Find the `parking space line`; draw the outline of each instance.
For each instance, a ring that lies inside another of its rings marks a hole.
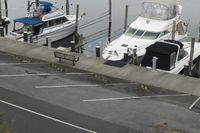
[[[38,89],[51,88],[61,88],[76,87],[94,87],[109,86],[122,86],[134,84],[136,83],[112,83],[110,84],[85,84],[79,85],[81,84],[73,85],[62,85],[48,86],[36,86],[34,87]]]
[[[198,97],[191,105],[189,108],[190,110],[200,101],[200,97]]]
[[[44,76],[59,75],[63,74],[66,75],[89,75],[94,73],[36,73],[34,74],[14,74],[4,75],[0,75],[0,78],[9,77],[19,77],[34,76]]]
[[[98,133],[96,132],[85,128],[69,123],[58,119],[42,114],[43,113],[39,113],[35,111],[22,107],[8,102],[1,100],[0,101],[1,103],[11,106],[24,111],[37,115],[50,120],[60,123],[66,125],[76,128],[80,130],[85,131],[91,133]]]
[[[50,64],[48,63],[0,63],[0,66],[13,65],[41,65]]]
[[[171,97],[181,97],[190,96],[190,94],[178,94],[174,95],[160,95],[146,96],[139,96],[141,97],[138,96],[124,97],[108,98],[96,99],[91,99],[83,100],[83,102],[92,102],[105,101],[109,101],[122,100],[137,99],[143,99],[152,98],[156,98]]]

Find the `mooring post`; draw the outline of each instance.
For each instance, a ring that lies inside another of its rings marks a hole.
[[[99,59],[100,55],[100,46],[96,46],[96,57],[98,57]]]
[[[46,39],[46,43],[48,47],[49,50],[51,47],[51,45],[52,41],[50,36],[47,36]]]
[[[109,21],[108,34],[108,42],[111,42],[111,32],[112,28],[111,30],[112,26],[112,0],[109,0]]]
[[[30,39],[30,43],[33,43],[33,34],[30,34],[29,39]]]
[[[1,37],[4,37],[4,27],[2,26],[0,26],[0,33]]]
[[[71,52],[75,52],[75,38],[76,38],[74,34],[73,39],[74,40],[70,41],[71,47]]]
[[[152,68],[153,72],[155,72],[157,68],[157,62],[158,58],[157,57],[153,57],[152,64]]]
[[[192,38],[191,41],[190,56],[189,63],[189,73],[188,71],[189,76],[192,76],[192,73],[193,61],[194,48],[195,42],[195,38]]]
[[[79,38],[79,49],[82,54],[83,52],[83,35],[81,34]]]
[[[28,42],[28,32],[24,32],[23,37],[24,38],[24,42]]]
[[[124,31],[125,33],[127,29],[128,17],[128,5],[126,5],[125,12],[125,16],[124,27]]]
[[[176,27],[176,21],[173,21],[172,32],[172,40],[175,40]]]
[[[69,15],[69,0],[66,0],[66,15]]]

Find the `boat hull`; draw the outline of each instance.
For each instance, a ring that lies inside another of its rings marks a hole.
[[[56,29],[49,30],[44,33],[43,33],[40,35],[34,36],[33,39],[33,43],[35,43],[39,45],[45,45],[46,43],[46,38],[49,38],[51,41],[52,42],[58,41],[71,35],[75,33],[75,24],[76,23],[72,24],[69,26],[63,26]]]

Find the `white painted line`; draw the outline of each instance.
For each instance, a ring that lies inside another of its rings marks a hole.
[[[88,75],[93,73],[37,73],[35,74],[16,74],[4,75],[0,75],[0,78],[7,77],[19,77],[34,76],[44,76],[59,75],[63,74],[66,75]]]
[[[84,131],[91,133],[97,133],[97,132],[84,128],[70,123],[66,122],[63,121],[49,116],[45,115],[29,109],[16,105],[2,100],[0,100],[0,102],[5,104],[16,108],[30,113],[43,117],[47,119],[49,119],[53,121],[57,121],[56,122],[64,124],[78,129]]]
[[[58,75],[54,73],[40,73],[38,74],[16,74],[4,75],[0,75],[0,78],[7,77],[20,77],[33,76],[43,76],[54,75]]]
[[[90,102],[105,101],[110,101],[121,100],[136,99],[140,99],[151,98],[155,98],[170,97],[178,97],[191,96],[188,94],[179,94],[175,95],[159,95],[147,96],[143,96],[137,97],[139,96],[125,97],[111,98],[94,99],[91,99],[83,100],[83,102]]]
[[[191,110],[197,103],[198,102],[200,101],[200,97],[198,98],[197,98],[189,108]]]
[[[48,63],[0,63],[0,66],[11,65],[41,65],[50,64]]]
[[[75,85],[62,85],[48,86],[36,86],[34,87],[38,89],[51,88],[61,88],[76,87],[94,87],[109,86],[123,86],[128,85],[135,84],[137,83],[113,83],[111,84],[85,84],[79,85],[81,84]]]

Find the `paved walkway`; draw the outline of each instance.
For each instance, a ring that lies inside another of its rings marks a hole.
[[[147,85],[158,87],[165,89],[181,92],[190,94],[198,96],[200,96],[200,80],[198,79],[193,78],[180,75],[177,75],[159,72],[152,72],[152,71],[145,68],[135,66],[131,65],[127,65],[122,68],[115,67],[107,65],[104,64],[105,60],[99,58],[93,57],[87,57],[83,55],[80,55],[80,61],[75,64],[77,65],[73,66],[69,63],[61,63],[64,65],[80,69],[87,71],[101,74],[112,77],[115,77],[136,82]],[[0,38],[0,51],[23,56],[36,59],[41,60],[48,62],[59,64],[58,59],[54,58],[53,51],[54,49],[49,49],[46,47],[44,47],[28,44],[21,42],[16,42],[16,41],[5,38]]]

